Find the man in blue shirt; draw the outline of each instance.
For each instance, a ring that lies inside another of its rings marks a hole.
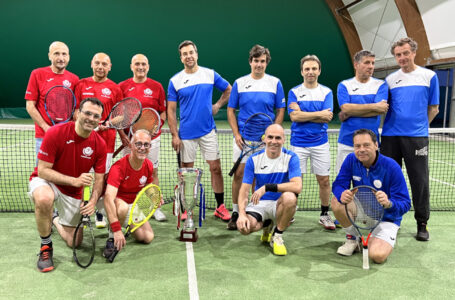
[[[301,59],[301,74],[303,78],[303,83],[291,89],[288,95],[288,112],[292,121],[291,130],[291,150],[299,156],[302,175],[307,172],[307,160],[311,158],[311,172],[315,174],[319,187],[319,195],[321,203],[321,211],[319,222],[326,229],[331,230],[335,230],[335,224],[328,213],[330,198],[330,184],[329,180],[330,168],[330,149],[327,132],[328,124],[333,116],[333,95],[330,89],[318,83],[318,78],[321,73],[321,61],[314,55],[307,55]]]
[[[266,148],[250,157],[245,165],[243,181],[239,193],[239,216],[237,222],[237,228],[244,235],[264,229],[261,238],[261,242],[270,242],[274,255],[287,255],[287,250],[281,236],[296,212],[297,197],[302,188],[302,183],[298,155],[282,147],[285,141],[284,130],[280,124],[273,124],[268,127],[265,134]],[[255,190],[251,197],[251,201],[248,205],[248,195],[254,182]],[[272,231],[274,221],[276,225]]]
[[[269,49],[259,45],[255,45],[250,51],[249,56],[249,61],[251,69],[251,73],[237,79],[234,84],[229,99],[227,111],[228,120],[233,132],[234,137],[233,150],[233,162],[237,161],[241,154],[243,146],[242,134],[244,125],[250,116],[260,112],[268,115],[276,124],[282,124],[286,104],[282,85],[279,79],[265,73],[267,67],[271,59]],[[239,166],[234,174],[232,185],[232,193],[233,211],[231,219],[228,224],[228,229],[232,230],[236,230],[236,223],[238,216],[238,194],[242,181],[245,164],[248,157],[255,153],[251,153],[244,156]],[[239,109],[238,120],[235,114],[235,109]],[[243,139],[248,140],[248,136],[243,136]],[[262,148],[255,151],[256,152],[262,150]]]
[[[181,167],[192,168],[196,157],[197,148],[201,147],[202,157],[206,160],[210,167],[212,187],[215,194],[217,205],[214,215],[226,222],[230,220],[230,215],[224,204],[224,186],[220,160],[219,146],[217,140],[213,115],[217,114],[220,108],[226,104],[229,98],[231,87],[229,83],[213,70],[198,66],[198,54],[196,45],[191,41],[183,41],[178,48],[184,69],[170,79],[168,90],[168,122],[172,137],[172,146],[180,156],[182,161]],[[213,86],[222,92],[220,99],[212,105],[212,98]],[[178,101],[180,108],[180,127],[178,131],[176,113]]]
[[[438,112],[439,100],[439,85],[437,75],[432,71],[416,65],[414,61],[417,49],[417,44],[412,38],[403,38],[392,45],[391,51],[400,67],[399,70],[389,75],[386,80],[390,90],[390,106],[383,125],[381,148],[381,153],[392,158],[401,166],[404,159],[412,191],[412,199],[415,212],[414,216],[417,222],[417,232],[416,239],[420,241],[429,241],[429,233],[426,226],[430,215],[428,149],[429,143],[428,139],[429,125]]]
[[[380,123],[380,116],[386,113],[389,106],[387,102],[388,96],[388,87],[385,81],[377,79],[372,77],[374,70],[375,54],[367,50],[361,50],[354,55],[353,59],[353,63],[355,71],[355,77],[343,81],[339,83],[337,91],[337,97],[340,108],[339,118],[342,123],[338,140],[338,145],[336,165],[336,172],[338,173],[345,158],[348,154],[353,152],[353,133],[360,128],[364,128],[372,130],[376,135],[379,141],[379,134],[378,130]]]
[[[369,256],[376,263],[383,263],[391,253],[395,244],[397,233],[401,223],[402,217],[410,208],[410,199],[404,176],[400,166],[392,159],[378,153],[378,144],[375,133],[368,129],[360,129],[355,132],[353,137],[354,153],[350,153],[344,161],[336,179],[333,183],[332,190],[335,197],[332,200],[332,209],[335,216],[346,232],[346,242],[338,248],[337,253],[345,256],[349,256],[359,249],[359,237],[357,232],[346,216],[345,206],[352,202],[354,194],[350,189],[352,183],[353,187],[364,185],[371,186],[377,190],[375,195],[377,200],[385,209],[384,215],[379,225],[374,229],[368,246]]]

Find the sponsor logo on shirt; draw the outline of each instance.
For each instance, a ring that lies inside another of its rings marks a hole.
[[[148,97],[152,96],[153,92],[150,88],[148,88],[144,90],[144,97]]]
[[[26,94],[30,94],[28,95],[33,94],[29,91],[26,91]]]
[[[92,86],[88,86],[90,87],[86,87],[86,90],[88,90],[92,88]]]
[[[185,80],[183,84],[187,84],[189,81],[189,79]]]
[[[49,82],[55,79],[53,78],[49,78],[51,79],[47,79],[47,82]]]
[[[74,143],[74,140],[69,140],[65,142],[67,143],[66,144]]]
[[[381,181],[377,179],[378,180],[374,180],[373,183],[373,184],[376,189],[380,189],[382,187],[382,183]]]
[[[135,89],[135,87],[131,87],[131,88],[127,90],[130,91],[131,91]]]
[[[358,90],[360,89],[357,87],[351,90],[354,92]]]
[[[65,80],[62,82],[63,86],[64,86],[68,88],[71,87],[71,82],[67,80]]]
[[[402,81],[401,79],[397,81],[394,83],[398,84]]]
[[[39,153],[43,155],[48,156],[48,153],[43,151],[42,151],[40,148]]]
[[[91,155],[92,155],[94,151],[93,150],[89,145],[88,147],[86,147],[82,150],[83,154],[82,156],[81,154],[81,157],[89,159],[91,159]]]
[[[357,176],[354,176],[352,177],[354,181],[361,181],[361,177]]]
[[[145,185],[146,181],[147,181],[147,177],[146,176],[142,176],[139,180],[140,185]]]
[[[110,89],[109,88],[105,88],[100,92],[102,92],[102,96],[109,98],[112,93]]]
[[[305,94],[301,94],[303,95],[299,95],[299,99],[301,99],[305,97],[307,95]]]
[[[125,180],[129,179],[129,176],[127,176],[123,179]]]
[[[415,153],[416,156],[428,156],[428,147],[426,146],[421,149],[416,150]]]
[[[245,89],[248,89],[252,87],[252,85],[250,84],[247,86],[245,86]]]
[[[81,94],[89,96],[94,96],[94,93],[92,92],[84,92]]]
[[[266,165],[262,167],[259,168],[262,170],[266,169],[268,166]]]

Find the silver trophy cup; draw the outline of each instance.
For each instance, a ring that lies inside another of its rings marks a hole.
[[[178,170],[178,190],[180,205],[186,210],[187,214],[187,218],[184,223],[183,228],[180,234],[180,241],[187,241],[196,242],[198,237],[197,234],[197,229],[195,226],[193,218],[193,210],[196,205],[199,198],[201,177],[203,172],[202,169],[194,168],[182,168]]]

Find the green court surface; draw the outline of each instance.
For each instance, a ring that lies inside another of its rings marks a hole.
[[[39,241],[33,213],[1,213],[0,224],[3,233],[0,237],[1,250],[0,263],[0,299],[190,299],[189,284],[197,278],[197,295],[203,299],[453,299],[455,294],[455,251],[453,246],[455,219],[452,212],[432,212],[429,226],[431,242],[417,242],[414,237],[416,229],[412,211],[406,215],[399,233],[396,248],[384,265],[371,264],[371,270],[363,270],[360,253],[349,257],[338,256],[335,252],[344,239],[344,233],[339,229],[335,232],[326,232],[317,222],[318,212],[297,212],[296,221],[283,235],[289,254],[284,257],[274,256],[268,246],[259,241],[260,232],[247,236],[225,229],[226,223],[214,219],[211,211],[207,210],[207,218],[199,232],[199,240],[193,244],[195,267],[195,276],[188,276],[186,243],[177,240],[176,219],[170,215],[171,205],[166,205],[164,209],[169,218],[168,222],[158,223],[154,220],[150,221],[155,232],[155,240],[149,245],[137,244],[129,237],[127,247],[120,252],[113,264],[106,263],[101,254],[107,235],[106,229],[96,229],[97,254],[94,263],[86,270],[79,268],[72,260],[72,252],[63,242],[57,233],[53,233],[55,271],[44,274],[37,272],[36,265]]]

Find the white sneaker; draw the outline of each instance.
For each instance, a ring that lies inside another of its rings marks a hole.
[[[105,228],[107,224],[106,222],[106,218],[101,214],[97,212],[95,218],[96,218],[95,222],[96,228]]]
[[[337,249],[337,253],[344,256],[350,256],[355,252],[359,252],[360,248],[359,242],[358,240],[346,239],[346,242],[341,246]]]
[[[327,230],[335,230],[336,228],[335,224],[329,214],[325,215],[321,215],[319,219],[319,224],[320,224]]]
[[[154,219],[160,222],[166,221],[167,219],[165,215],[161,210],[160,208],[157,208],[154,213],[153,216],[153,218],[156,218]]]

